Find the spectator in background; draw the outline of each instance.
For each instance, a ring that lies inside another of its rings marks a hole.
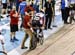
[[[15,6],[15,0],[9,0],[9,1],[8,4],[9,2],[11,9],[14,4]]]
[[[66,18],[65,17],[66,13],[65,8],[65,0],[61,0],[61,7],[62,19],[64,22],[64,24],[68,24],[67,23],[65,20]]]
[[[48,0],[48,2],[46,2],[44,6],[46,18],[46,19],[45,27],[46,31],[48,26],[48,29],[52,29],[51,26],[52,18],[53,12],[52,11],[51,0]]]
[[[12,5],[16,5],[16,0],[8,0],[10,1]]]
[[[71,24],[73,19],[75,21],[74,17],[75,13],[75,0],[69,0],[69,5],[70,3],[69,7],[70,9],[69,13],[70,17],[70,22]]]
[[[3,9],[2,10],[2,14],[5,14],[6,12],[7,4],[7,0],[0,0],[2,1]]]
[[[4,46],[4,42],[5,40],[3,35],[2,34],[0,29],[0,41],[3,46]]]
[[[37,14],[39,11],[39,6],[38,2],[34,1],[33,3],[33,7],[35,10]]]
[[[52,19],[53,17],[52,21],[55,22],[55,5],[56,1],[54,0],[52,0],[51,4],[52,2],[52,6],[53,14]],[[54,27],[57,27],[57,25],[55,24],[51,25]]]
[[[16,39],[15,34],[16,36],[16,31],[18,31],[18,24],[19,16],[16,10],[16,7],[14,5],[12,9],[10,12],[10,33],[11,31],[10,36],[11,36],[10,39],[11,43],[12,42],[16,41],[14,40],[18,41],[18,39]]]
[[[74,19],[75,12],[73,8],[73,7],[74,6],[70,7],[69,16],[70,14],[70,24],[72,23],[72,19],[75,23],[75,17]]]
[[[24,10],[26,6],[27,5],[26,0],[24,0],[20,3],[18,12],[19,12],[21,16],[21,20],[22,20],[20,28],[24,27],[23,26],[23,21],[25,14]]]
[[[69,15],[69,1],[67,0],[65,0],[65,23],[69,23],[67,22]]]
[[[0,0],[0,22],[2,17],[2,15],[1,17],[2,5]]]
[[[69,0],[69,4],[72,5],[73,5],[73,9],[75,10],[75,0]]]
[[[18,12],[19,4],[23,1],[21,0],[16,0],[16,9]]]
[[[2,29],[0,27],[0,42],[2,46],[3,51],[2,52],[7,55],[6,51],[4,46],[5,42],[4,36],[2,34]]]
[[[9,15],[12,8],[12,5],[10,1],[8,4],[8,10],[7,11]]]

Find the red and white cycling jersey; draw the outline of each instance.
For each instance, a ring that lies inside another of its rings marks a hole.
[[[44,23],[44,14],[40,12],[41,13],[36,13],[35,16],[34,20],[39,20],[41,25],[42,24]]]

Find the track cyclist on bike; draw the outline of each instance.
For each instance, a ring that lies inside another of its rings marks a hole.
[[[43,30],[45,26],[45,21],[44,12],[40,10],[40,12],[35,14],[32,21],[32,26],[34,30],[35,34],[36,33],[35,37],[36,35],[37,40],[37,42],[39,42],[39,38],[37,36],[38,34],[37,34],[37,30],[39,30],[39,35],[41,35],[42,38],[43,34]]]

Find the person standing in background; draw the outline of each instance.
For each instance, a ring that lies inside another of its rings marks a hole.
[[[11,31],[10,36],[10,40],[11,42],[18,41],[18,39],[16,39],[15,34],[16,36],[16,31],[18,31],[18,27],[19,15],[16,10],[16,8],[17,7],[13,6],[11,11],[10,12],[10,33]]]
[[[66,12],[65,17],[65,21],[68,25],[67,19],[68,21],[69,13],[69,1],[67,0],[65,0],[65,14]]]
[[[67,19],[65,17],[66,13],[65,8],[65,0],[61,0],[61,7],[62,19],[64,22],[64,24],[68,23],[64,20]]]
[[[74,7],[71,7],[69,12],[70,18],[70,20],[69,21],[71,25],[73,19],[74,23],[75,21],[75,17],[74,19],[75,12],[73,8]]]
[[[1,17],[2,5],[0,0],[0,22],[2,17]]]
[[[74,18],[75,14],[75,0],[68,0],[69,2],[69,7],[70,11],[69,12],[70,18],[71,19],[69,20],[71,25],[72,21],[73,19],[75,23],[75,16]]]
[[[39,11],[39,6],[38,1],[36,2],[37,1],[32,1],[32,4],[31,4],[35,10],[37,14]]]
[[[23,1],[21,0],[16,0],[16,9],[18,13],[19,4]]]
[[[24,0],[20,3],[18,13],[20,13],[22,22],[21,21],[20,29],[22,29],[23,25],[23,21],[25,14],[24,10],[27,5],[26,0]]]
[[[4,36],[2,34],[2,30],[0,30],[0,40],[2,47],[3,51],[1,52],[7,55],[7,53],[4,46],[5,42]]]
[[[73,5],[73,9],[75,10],[75,0],[69,0],[69,4],[72,5]]]
[[[55,20],[55,5],[56,1],[54,0],[52,0],[51,4],[52,2],[52,4],[53,16],[52,17],[53,19],[52,20],[54,24]],[[55,24],[51,25],[54,27],[57,27],[57,25]]]
[[[6,12],[7,6],[7,0],[1,0],[3,6],[2,13],[3,14],[7,13]]]
[[[52,11],[51,0],[49,0],[45,3],[44,8],[46,17],[45,28],[46,30],[48,26],[48,29],[52,29],[51,26],[52,18],[53,12]]]

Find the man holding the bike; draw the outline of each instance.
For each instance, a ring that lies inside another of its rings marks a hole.
[[[33,7],[30,6],[30,5],[27,5],[26,9],[25,7],[25,14],[26,14],[24,18],[23,26],[25,31],[25,35],[22,42],[21,49],[26,49],[28,47],[24,46],[26,41],[29,35],[30,39],[30,47],[28,48],[31,48],[31,43],[33,35],[33,33],[31,29],[32,29],[31,23],[32,17],[31,19],[32,15],[32,14],[34,11]]]

